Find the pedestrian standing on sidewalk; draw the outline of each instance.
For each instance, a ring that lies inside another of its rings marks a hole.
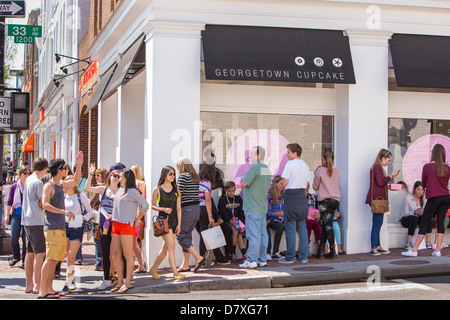
[[[25,183],[23,196],[22,217],[21,222],[24,227],[27,241],[26,245],[27,251],[25,263],[26,286],[25,293],[39,293],[41,282],[41,271],[45,256],[46,246],[44,232],[44,211],[42,207],[43,183],[41,179],[47,172],[48,162],[45,158],[38,157],[33,162],[33,166],[34,173],[26,179]]]
[[[74,278],[75,276],[75,270],[74,268],[76,255],[82,243],[83,237],[83,222],[91,219],[93,212],[88,199],[84,193],[80,192],[77,186],[74,186],[70,188],[64,188],[65,195],[64,204],[67,211],[74,213],[77,221],[71,225],[70,222],[66,225],[66,257],[67,261],[66,276],[66,282],[62,292],[67,293],[76,289]],[[64,179],[67,180],[73,180],[74,176],[69,176]]]
[[[335,211],[339,208],[340,194],[339,184],[341,175],[340,169],[334,166],[334,154],[329,148],[323,151],[322,161],[322,165],[317,168],[314,173],[313,189],[318,192],[318,206],[321,218],[320,217],[321,227],[321,239],[318,247],[317,258],[321,258],[325,256],[327,258],[333,259],[337,257],[335,249],[335,237],[333,229],[333,219]],[[330,247],[330,251],[324,255],[324,249],[327,239]]]
[[[440,144],[436,144],[433,148],[431,156],[431,162],[425,165],[422,170],[422,183],[425,190],[427,201],[424,210],[422,219],[420,223],[418,236],[412,250],[401,253],[406,256],[417,256],[417,252],[420,245],[431,222],[431,220],[436,214],[437,228],[437,245],[432,254],[434,256],[441,256],[441,249],[445,232],[445,227],[444,222],[448,208],[450,207],[450,198],[448,184],[450,177],[450,168],[446,163],[446,149]]]
[[[368,191],[365,203],[371,206],[371,201],[379,199],[384,200],[388,200],[388,193],[387,186],[390,181],[398,175],[399,171],[395,171],[387,177],[385,170],[382,167],[388,166],[392,160],[392,156],[391,152],[385,149],[381,149],[378,154],[370,170],[369,191]],[[371,234],[371,249],[370,255],[374,256],[378,256],[381,254],[390,254],[389,250],[381,248],[380,241],[380,233],[384,218],[384,213],[378,213],[372,212],[373,216],[373,220]]]
[[[22,263],[25,264],[26,250],[26,233],[23,226],[21,224],[23,204],[23,193],[26,179],[30,176],[31,170],[26,167],[22,167],[19,171],[19,180],[10,187],[6,210],[5,220],[9,220],[11,227],[11,246],[13,255],[13,259],[9,265],[13,266],[22,259]],[[20,252],[19,238],[22,233],[22,255]]]
[[[47,245],[46,260],[42,267],[41,286],[38,298],[58,298],[65,294],[56,292],[53,288],[53,281],[56,265],[65,259],[66,239],[66,227],[65,229],[66,217],[70,221],[75,219],[74,213],[70,212],[65,209],[64,196],[64,189],[69,189],[77,186],[81,178],[81,168],[83,161],[83,154],[80,150],[75,159],[75,162],[77,167],[77,171],[72,179],[68,180],[63,180],[67,175],[69,167],[64,160],[59,158],[51,160],[49,164],[50,173],[52,177],[50,181],[45,184],[43,191],[42,204],[45,211],[45,222],[44,231]]]
[[[279,260],[279,263],[290,264],[295,262],[296,244],[296,232],[299,236],[298,254],[300,263],[306,263],[308,259],[309,246],[308,235],[306,220],[308,216],[308,205],[306,195],[306,190],[309,189],[309,168],[305,161],[301,160],[302,148],[298,143],[287,144],[287,156],[289,160],[286,164],[282,174],[282,183],[285,188],[284,197],[284,220],[287,251],[285,257]]]
[[[112,220],[113,222],[111,247],[115,261],[115,265],[118,277],[118,281],[115,288],[110,291],[115,292],[123,294],[132,288],[131,281],[134,268],[134,239],[136,232],[136,228],[140,223],[142,218],[150,207],[147,201],[136,187],[136,183],[135,176],[132,170],[128,169],[120,173],[120,181],[121,187],[116,195],[114,199],[114,203]],[[122,255],[126,258],[126,266],[123,262]],[[138,215],[137,212],[139,206],[141,210]],[[126,271],[126,276],[124,280],[124,268]]]
[[[245,220],[246,234],[249,244],[246,253],[247,260],[238,266],[242,268],[254,268],[267,265],[267,255],[268,239],[266,218],[268,207],[267,195],[270,187],[271,176],[271,172],[267,165],[262,162],[265,156],[265,149],[259,146],[255,146],[250,153],[250,162],[253,164],[242,179],[241,184],[243,188],[243,209],[245,213]]]
[[[100,238],[95,235],[101,235],[101,231],[97,232],[95,230],[101,230],[101,226],[99,224],[100,216],[100,210],[99,212],[101,201],[99,193],[93,193],[90,199],[90,205],[93,210],[94,216],[93,227],[94,233],[95,255],[96,256],[95,269],[97,271],[102,271],[103,267],[102,262],[102,254]],[[104,186],[108,178],[108,174],[107,169],[103,168],[99,168],[94,171],[94,175],[96,184],[96,186]],[[87,188],[87,181],[86,186]]]
[[[181,205],[182,209],[181,222],[181,227],[180,232],[177,236],[177,240],[183,250],[183,260],[182,265],[178,268],[178,272],[185,272],[190,271],[189,262],[190,254],[194,257],[196,264],[193,272],[197,272],[205,263],[206,259],[200,255],[194,247],[192,241],[192,233],[200,217],[200,209],[199,186],[200,178],[189,158],[183,157],[177,161],[176,165],[179,175],[177,183],[181,196]]]
[[[136,228],[136,233],[134,241],[134,246],[133,248],[135,257],[138,261],[138,269],[133,272],[137,273],[146,273],[147,271],[144,264],[143,257],[141,249],[142,242],[144,238],[145,224],[145,215],[141,220],[139,225]],[[136,180],[136,187],[140,192],[142,196],[146,199],[146,184],[144,181],[141,168],[137,163],[130,168],[133,172],[135,176]]]
[[[181,228],[181,196],[176,183],[176,176],[175,169],[169,166],[165,166],[162,170],[158,184],[153,190],[151,203],[152,205],[152,209],[158,212],[158,218],[167,219],[169,230],[167,234],[162,235],[163,241],[163,245],[157,256],[153,265],[149,270],[155,280],[160,278],[156,271],[158,267],[167,256],[172,271],[174,280],[179,280],[183,279],[184,275],[180,274],[176,268],[175,253],[176,236]]]
[[[105,290],[110,286],[116,277],[114,274],[114,261],[111,250],[111,243],[112,239],[111,234],[113,224],[111,219],[113,213],[114,199],[120,187],[120,174],[122,171],[121,167],[113,167],[107,176],[105,185],[100,185],[93,187],[91,185],[92,177],[96,172],[95,165],[91,164],[89,168],[89,174],[86,186],[86,191],[99,194],[100,198],[99,217],[99,224],[101,228],[100,242],[102,253],[103,277],[103,281],[97,289],[98,290]]]

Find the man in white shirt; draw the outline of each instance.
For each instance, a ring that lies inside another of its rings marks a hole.
[[[301,159],[302,149],[299,144],[295,143],[287,145],[287,156],[289,160],[286,165],[282,174],[282,183],[285,187],[284,198],[284,221],[286,236],[286,241],[287,251],[285,257],[279,260],[280,263],[294,263],[296,250],[296,231],[299,235],[299,245],[298,249],[299,259],[300,263],[306,263],[308,259],[309,244],[307,231],[306,220],[308,213],[308,207],[305,190],[309,188],[309,175],[310,171],[308,165]]]
[[[33,162],[33,167],[34,173],[26,179],[24,187],[22,213],[22,218],[21,222],[25,229],[27,241],[27,252],[25,260],[26,286],[25,293],[38,293],[40,288],[41,270],[44,261],[46,250],[46,244],[44,234],[44,212],[41,201],[43,190],[43,183],[40,179],[47,173],[48,161],[43,158],[36,158]],[[33,281],[34,274],[34,283]]]

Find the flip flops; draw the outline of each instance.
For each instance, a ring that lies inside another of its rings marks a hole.
[[[199,271],[198,270],[202,267],[206,260],[206,259],[204,256],[201,261],[196,265],[193,272],[195,273]]]
[[[40,296],[40,295],[36,298],[40,299],[57,299],[61,297],[56,293],[48,293],[43,296]]]
[[[119,289],[118,293],[121,294],[125,294],[128,290],[133,288],[133,286],[128,287],[125,285],[124,285]]]

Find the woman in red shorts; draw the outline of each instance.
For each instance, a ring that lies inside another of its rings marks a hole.
[[[121,173],[120,182],[121,186],[114,199],[114,203],[112,219],[113,220],[112,235],[112,249],[115,260],[116,271],[118,275],[118,282],[115,288],[111,290],[112,292],[125,293],[132,287],[131,280],[134,267],[133,247],[136,228],[140,223],[141,219],[149,209],[149,204],[136,187],[136,182],[134,173],[129,169]],[[126,260],[126,276],[124,284],[123,269],[122,253]],[[140,206],[140,212],[136,217],[137,207]]]

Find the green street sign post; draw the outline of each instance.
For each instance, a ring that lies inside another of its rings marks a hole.
[[[21,25],[9,24],[8,27],[8,36],[10,36],[14,37],[14,43],[16,43],[29,44],[34,43],[34,38],[38,37],[42,37],[42,26],[34,25]]]

